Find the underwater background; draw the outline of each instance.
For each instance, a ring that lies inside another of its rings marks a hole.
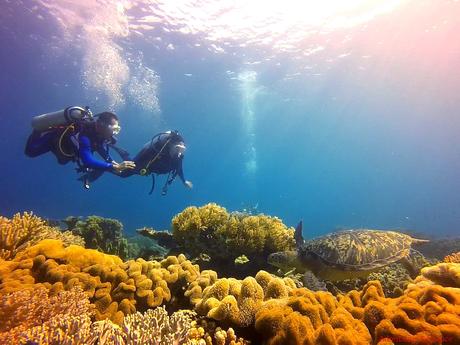
[[[460,85],[460,2],[452,0],[338,1],[177,1],[14,1],[2,0],[0,15],[0,143],[2,150],[0,177],[0,214],[10,217],[17,212],[30,211],[49,219],[93,215],[119,219],[128,234],[143,226],[169,230],[172,217],[188,206],[215,202],[231,210],[251,210],[279,217],[290,227],[303,218],[306,238],[343,228],[401,229],[443,236],[458,235],[460,220],[460,98],[458,92]],[[71,105],[89,106],[96,113],[111,109],[119,115],[122,128],[118,144],[134,154],[157,132],[177,128],[186,139],[185,176],[195,184],[191,191],[175,180],[166,196],[159,195],[165,176],[158,178],[155,191],[149,196],[151,180],[137,175],[124,180],[107,173],[87,190],[83,189],[71,164],[60,166],[51,154],[32,159],[24,156],[24,144],[31,130],[30,121],[36,115],[62,109]]]

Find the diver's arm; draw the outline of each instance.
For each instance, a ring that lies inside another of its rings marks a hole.
[[[106,162],[111,163],[113,162],[113,160],[110,155],[109,151],[109,147],[108,145],[104,143],[102,146],[98,147],[97,151],[98,153]]]
[[[182,165],[183,157],[180,157],[178,161],[176,167],[176,173],[180,178],[184,185],[188,187],[188,188],[192,188],[193,186],[192,182],[185,179]]]
[[[184,176],[182,164],[182,158],[180,158],[177,160],[176,167],[176,172],[177,174],[180,178],[185,185],[186,180]]]
[[[79,140],[79,154],[82,161],[85,166],[89,168],[103,170],[109,170],[113,168],[113,164],[111,163],[102,161],[95,158],[91,151],[91,143],[89,137],[80,135]]]

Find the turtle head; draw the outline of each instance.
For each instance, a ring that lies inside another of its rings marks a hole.
[[[270,265],[274,266],[283,270],[289,270],[294,268],[298,266],[297,252],[295,251],[285,251],[281,252],[276,252],[269,255],[267,261]]]
[[[304,244],[304,239],[302,234],[303,226],[303,221],[300,221],[296,227],[295,230],[294,236],[296,244],[296,248],[299,249],[299,247],[303,246]]]

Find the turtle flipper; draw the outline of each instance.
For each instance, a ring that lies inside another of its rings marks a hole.
[[[305,287],[313,291],[328,291],[324,282],[320,280],[310,271],[306,271],[302,277],[302,281]]]
[[[415,278],[420,272],[421,268],[422,268],[430,263],[426,260],[426,259],[423,254],[416,250],[412,248],[410,248],[409,255],[405,257],[402,258],[400,262],[409,273],[411,277],[411,278]]]

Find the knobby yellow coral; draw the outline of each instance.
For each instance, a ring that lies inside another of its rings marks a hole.
[[[247,327],[253,323],[255,314],[261,306],[263,301],[273,298],[280,298],[288,295],[289,291],[295,287],[295,283],[291,279],[287,278],[283,279],[275,277],[264,271],[259,271],[255,278],[251,277],[247,277],[243,280],[231,278],[225,278],[217,279],[217,275],[213,275],[208,272],[201,279],[201,285],[193,283],[189,286],[188,291],[184,294],[190,297],[191,303],[195,306],[195,310],[200,314],[216,320],[228,322],[236,326]]]
[[[160,305],[171,300],[175,294],[199,276],[199,267],[190,263],[182,254],[177,257],[171,256],[159,262],[140,259],[123,263],[119,257],[73,245],[65,248],[62,242],[55,240],[44,240],[22,252],[0,270],[0,293],[6,293],[19,290],[34,289],[38,286],[43,286],[50,289],[53,294],[63,290],[69,290],[74,286],[80,286],[85,292],[96,307],[95,315],[98,320],[108,318],[117,323],[121,323],[123,316],[131,313]]]

